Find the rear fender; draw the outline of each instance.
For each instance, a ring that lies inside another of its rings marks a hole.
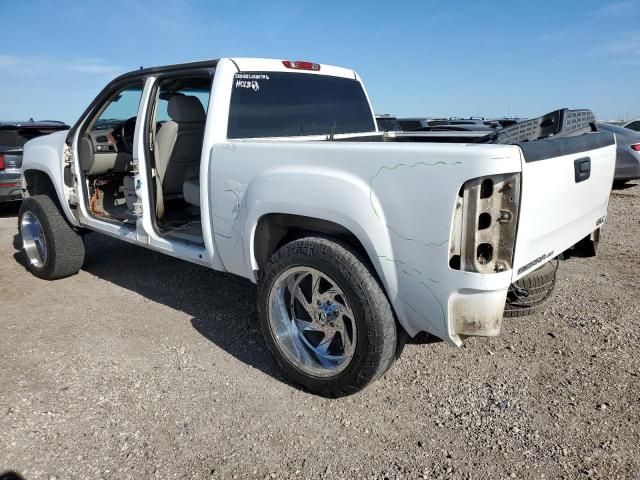
[[[512,272],[484,274],[449,269],[449,247],[454,209],[459,188],[468,178],[518,171],[520,167],[517,147],[495,146],[362,144],[341,142],[319,144],[254,141],[216,145],[213,149],[207,187],[211,209],[211,226],[217,250],[226,270],[257,282],[258,262],[256,258],[255,233],[260,219],[267,214],[287,214],[313,218],[337,224],[349,231],[364,248],[373,266],[401,324],[411,336],[424,331],[459,345],[460,340],[450,326],[449,305],[455,292],[466,297],[488,291],[501,291],[505,296]]]

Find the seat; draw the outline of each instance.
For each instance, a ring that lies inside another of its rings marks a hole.
[[[200,186],[198,178],[193,178],[185,181],[183,185],[183,190],[184,200],[188,203],[195,206],[200,206]]]
[[[198,176],[206,115],[201,103],[195,96],[176,94],[169,99],[167,110],[170,120],[163,123],[156,135],[156,140],[157,212],[159,218],[164,217],[164,200],[181,196],[183,192],[183,183],[187,180]]]

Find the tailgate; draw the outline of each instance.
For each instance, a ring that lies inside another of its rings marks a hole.
[[[553,138],[518,144],[522,151],[522,179],[520,212],[513,266],[513,280],[520,278],[573,245],[599,227],[603,222],[606,215],[615,167],[616,148],[614,136],[608,133],[589,133],[573,137]]]

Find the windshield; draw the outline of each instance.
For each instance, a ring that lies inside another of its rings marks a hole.
[[[116,125],[128,119],[137,115],[142,92],[142,85],[137,85],[128,87],[120,91],[110,102],[99,117],[94,126],[95,130],[112,128]]]
[[[372,113],[361,83],[353,79],[303,73],[275,72],[244,72],[235,74],[231,98],[228,131],[228,138],[253,138],[322,135],[371,132],[375,131]]]

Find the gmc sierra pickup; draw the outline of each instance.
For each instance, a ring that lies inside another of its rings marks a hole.
[[[95,231],[256,282],[261,325],[268,346],[287,375],[310,390],[331,397],[355,392],[385,372],[399,353],[405,336],[428,332],[458,347],[467,336],[493,336],[500,332],[508,287],[599,228],[605,220],[615,161],[614,135],[596,131],[591,112],[563,110],[468,142],[455,131],[450,142],[443,133],[401,136],[377,131],[373,110],[359,75],[352,70],[307,62],[225,57],[218,60],[137,70],[117,78],[107,85],[70,130],[31,140],[24,148],[22,184],[25,198],[19,213],[19,229],[31,272],[44,279],[56,279],[77,273],[84,262],[84,232]]]

